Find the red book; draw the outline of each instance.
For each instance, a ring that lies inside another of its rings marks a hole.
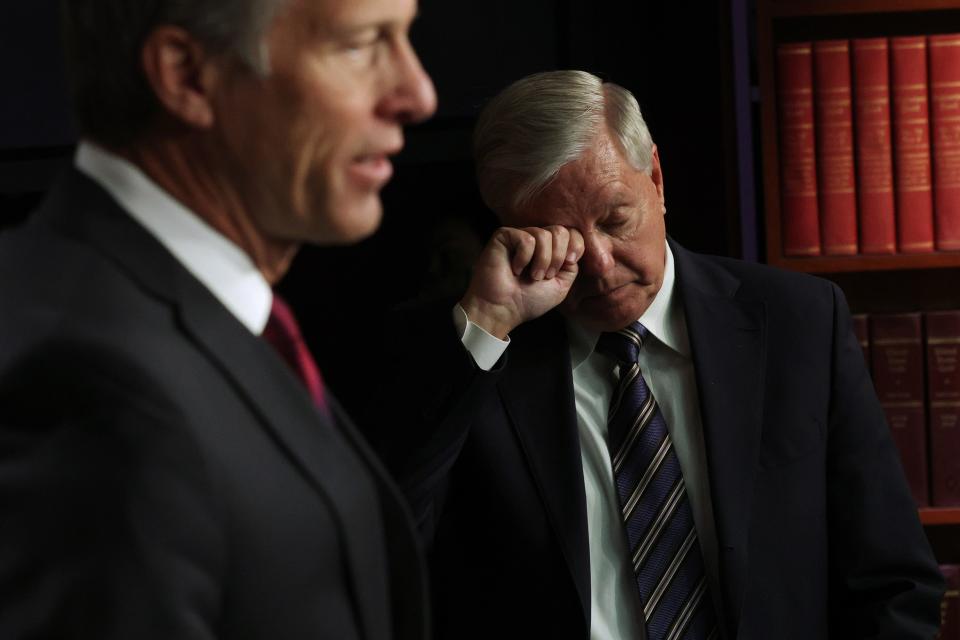
[[[821,249],[819,225],[815,155],[812,66],[811,43],[780,44],[777,49],[777,73],[781,174],[781,203],[783,250],[785,255],[800,256],[820,255]]]
[[[940,640],[960,640],[960,565],[941,565],[940,569],[945,579],[946,585],[946,592],[941,604],[941,628],[935,639]]]
[[[960,506],[960,310],[926,313],[927,383],[930,439],[931,501],[934,506]]]
[[[895,206],[893,189],[888,42],[886,38],[853,39],[852,54],[854,93],[854,118],[856,137],[857,188],[861,253],[892,253],[896,252]]]
[[[857,253],[857,209],[855,183],[851,77],[850,73],[849,42],[844,39],[813,42],[817,183],[822,252],[831,255],[848,255]]]
[[[929,506],[926,445],[922,319],[919,313],[870,315],[871,360],[874,385],[900,455],[906,477],[917,506]]]
[[[921,253],[934,251],[934,239],[929,109],[927,71],[927,45],[925,36],[897,37],[891,39],[891,78],[894,134],[893,141],[895,176],[897,239],[898,250],[903,253]]]
[[[855,335],[863,350],[864,358],[868,368],[870,365],[870,346],[869,335],[868,316],[865,314],[852,314],[853,330]]]
[[[960,250],[960,35],[937,35],[929,37],[929,74],[931,90],[932,110],[931,117],[933,158],[935,234],[937,250]]]

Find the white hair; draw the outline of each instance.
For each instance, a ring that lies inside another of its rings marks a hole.
[[[479,189],[486,205],[500,215],[522,206],[548,185],[562,167],[578,158],[590,147],[604,126],[619,144],[628,162],[635,168],[649,174],[652,168],[653,142],[636,100],[629,91],[613,83],[605,83],[588,71],[562,70],[534,74],[515,82],[488,103],[480,115],[473,137],[474,153]]]

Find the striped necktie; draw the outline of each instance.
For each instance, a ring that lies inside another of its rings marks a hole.
[[[632,568],[636,578],[649,640],[707,640],[719,636],[705,573],[701,551],[679,463],[661,411],[641,374],[638,359],[647,331],[638,321],[615,333],[602,333],[596,350],[618,361],[620,374],[608,416],[608,443],[623,522],[626,531]]]

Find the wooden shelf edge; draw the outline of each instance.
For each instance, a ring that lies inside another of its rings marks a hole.
[[[927,525],[960,525],[960,507],[934,508],[928,507],[919,509],[919,513],[922,524]]]
[[[874,0],[870,2],[864,2],[860,0],[768,0],[765,4],[770,16],[775,18],[786,17],[872,13],[884,13],[926,11],[949,10],[958,8],[958,2],[954,0]]]
[[[790,270],[811,273],[830,273],[918,269],[955,268],[960,267],[960,251],[919,254],[869,255],[839,256],[791,257],[772,256],[769,261],[770,265]]]

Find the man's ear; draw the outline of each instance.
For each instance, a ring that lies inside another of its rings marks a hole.
[[[666,213],[663,175],[657,147],[654,143],[651,164],[651,178],[656,188],[662,208],[662,213]]]
[[[217,76],[217,67],[215,61],[188,31],[172,25],[164,25],[154,29],[146,38],[141,53],[141,60],[146,80],[160,104],[172,117],[190,127],[205,129],[211,127],[215,119],[211,101]]]

